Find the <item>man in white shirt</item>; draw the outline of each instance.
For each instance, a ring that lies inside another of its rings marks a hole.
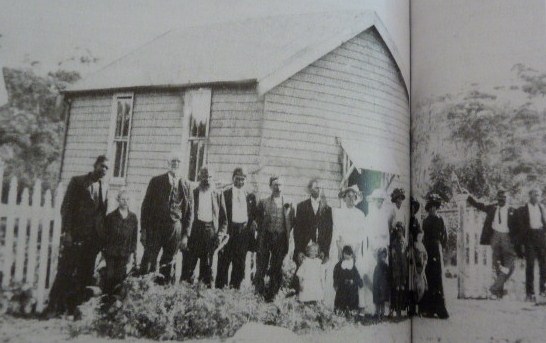
[[[223,196],[225,203],[227,226],[227,232],[229,236],[229,240],[225,247],[219,252],[217,276],[215,282],[216,288],[222,288],[226,286],[228,281],[228,274],[229,266],[232,265],[232,270],[229,285],[234,288],[239,289],[245,275],[245,263],[247,253],[254,238],[255,228],[256,224],[254,219],[256,208],[256,199],[253,193],[249,193],[244,189],[246,178],[246,174],[242,168],[235,168],[232,175],[233,186],[223,192]]]
[[[485,219],[480,240],[480,245],[491,245],[493,263],[496,270],[496,278],[490,289],[492,300],[504,297],[504,285],[513,272],[516,255],[516,249],[519,245],[519,237],[515,221],[516,217],[514,209],[508,206],[505,191],[499,190],[497,194],[497,203],[486,205],[477,201],[471,196],[468,197],[468,203],[477,209],[486,213],[486,219]]]
[[[209,171],[208,167],[202,167],[199,172],[198,176],[199,184],[192,192],[194,209],[193,220],[189,237],[183,237],[183,240],[187,239],[187,250],[183,251],[183,257],[182,280],[186,281],[191,283],[194,271],[198,258],[200,262],[199,280],[210,287],[212,280],[212,260],[214,252],[221,238],[225,235],[227,223],[225,219],[225,205],[222,194],[214,188],[212,175]]]
[[[528,301],[534,301],[535,297],[534,292],[534,270],[535,260],[538,260],[539,270],[539,291],[543,296],[545,292],[546,274],[546,239],[545,241],[546,213],[544,208],[539,201],[541,195],[539,189],[533,189],[529,191],[529,202],[518,209],[518,218],[519,228],[521,235],[521,240],[524,246],[526,263],[526,293]]]

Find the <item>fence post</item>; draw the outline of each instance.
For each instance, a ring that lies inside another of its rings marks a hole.
[[[458,286],[458,298],[460,299],[465,298],[465,281],[466,277],[465,276],[467,272],[465,266],[465,239],[464,235],[465,231],[466,199],[468,195],[464,194],[457,194],[454,198],[457,205],[458,213],[458,217],[459,225],[457,233],[457,252]]]
[[[54,223],[51,244],[51,261],[49,277],[50,283],[49,287],[50,287],[56,275],[59,253],[62,221],[61,214],[61,207],[64,195],[64,188],[62,182],[57,185],[57,187],[54,201],[54,205],[50,206],[52,210],[52,218]]]
[[[33,189],[32,203],[30,221],[30,233],[29,237],[28,250],[28,260],[26,282],[33,286],[35,281],[37,252],[37,241],[40,222],[43,216],[43,213],[41,205],[42,196],[41,181],[36,179]]]
[[[14,229],[15,223],[15,218],[17,211],[17,179],[15,176],[11,178],[10,185],[8,191],[8,202],[5,207],[6,211],[7,218],[6,222],[5,249],[4,265],[2,271],[3,272],[2,287],[7,287],[10,285],[11,277],[11,272],[13,260]]]
[[[27,235],[29,207],[29,192],[28,188],[25,188],[22,193],[21,202],[18,207],[19,213],[19,217],[17,235],[15,266],[15,270],[14,281],[20,284],[23,280],[23,274],[25,262],[25,248]]]
[[[44,215],[42,223],[42,227],[40,245],[38,272],[38,278],[36,290],[36,301],[37,299],[36,311],[39,313],[43,311],[44,307],[47,272],[48,260],[49,242],[50,228],[52,215],[50,209],[52,208],[50,190],[47,191],[44,206],[47,210],[48,216],[44,210]],[[53,259],[51,262],[53,266]]]

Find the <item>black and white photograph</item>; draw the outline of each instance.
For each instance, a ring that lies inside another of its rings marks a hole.
[[[418,313],[418,300],[427,291],[426,241],[409,211],[417,202],[410,193],[410,1],[307,1],[168,1],[0,1],[0,64],[3,76],[0,89],[0,284],[0,335],[2,342],[111,342],[120,341],[261,342],[412,341],[412,316]]]
[[[428,290],[424,295],[424,313],[412,320],[414,341],[422,342],[543,342],[546,316],[545,200],[546,182],[546,87],[546,3],[542,1],[432,1],[418,0],[412,2],[412,131],[411,172],[412,194],[422,204],[417,216],[421,223],[428,260],[426,271]],[[431,311],[428,298],[433,300]],[[431,261],[437,265],[432,271]],[[439,320],[444,315],[448,320]]]

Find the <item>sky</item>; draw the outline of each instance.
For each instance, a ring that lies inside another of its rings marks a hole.
[[[62,68],[69,70],[77,69],[83,75],[92,72],[171,29],[217,22],[230,21],[246,18],[301,13],[321,12],[336,10],[375,10],[387,28],[402,58],[406,58],[409,67],[409,0],[194,0],[96,0],[92,1],[74,0],[0,0],[0,67],[27,67],[34,61],[35,72],[44,74],[59,67],[58,62],[63,61]],[[83,56],[99,57],[99,62],[87,65],[67,61],[71,56]],[[3,82],[0,82],[0,104],[5,103],[7,99]]]
[[[516,76],[512,69],[515,64],[522,63],[539,71],[546,72],[546,0],[412,0],[411,17],[411,45],[412,101],[415,103],[424,98],[463,91],[475,86],[483,90],[493,87],[514,84]]]

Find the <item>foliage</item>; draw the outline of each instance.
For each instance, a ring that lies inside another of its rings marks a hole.
[[[326,330],[340,327],[346,321],[321,305],[313,306],[306,306],[297,302],[294,298],[279,299],[272,303],[266,303],[250,289],[237,290],[229,289],[209,289],[201,284],[191,285],[184,283],[172,286],[161,286],[154,283],[152,275],[139,278],[129,278],[122,286],[122,296],[110,306],[104,306],[98,297],[81,306],[83,320],[75,323],[72,329],[74,335],[82,333],[94,333],[114,338],[143,337],[158,340],[174,339],[179,340],[212,336],[223,337],[233,336],[238,329],[248,322],[255,322],[283,327],[298,332],[306,332],[312,330]]]
[[[36,299],[33,287],[29,285],[17,284],[9,288],[0,290],[0,315],[8,314],[20,317],[27,317],[32,315],[35,313],[36,303]]]
[[[8,103],[0,108],[0,158],[5,162],[6,170],[5,180],[9,181],[10,176],[17,176],[21,182],[23,187],[29,186],[38,178],[43,180],[43,187],[53,188],[57,180],[63,141],[64,113],[62,106],[59,106],[58,99],[59,92],[64,89],[71,83],[77,81],[80,77],[77,72],[61,70],[51,72],[45,77],[38,76],[30,70],[23,70],[3,68],[3,72],[8,96]]]
[[[461,187],[478,197],[489,197],[499,188],[505,188],[516,198],[522,200],[526,192],[525,188],[541,182],[546,174],[546,151],[543,147],[546,140],[544,129],[546,125],[546,110],[538,108],[537,103],[530,101],[522,104],[514,105],[502,101],[502,97],[494,93],[472,90],[464,93],[447,95],[426,101],[418,105],[418,116],[430,119],[419,121],[420,127],[414,127],[412,147],[416,161],[413,168],[425,166],[428,176],[425,187],[418,185],[421,193],[434,192],[440,194],[445,201],[451,200],[453,189],[453,175],[456,175]],[[526,96],[530,98],[546,95],[546,74],[521,65],[516,65],[514,69],[523,86],[519,87],[510,87],[507,92]],[[414,175],[421,175],[420,170],[413,170]],[[432,141],[441,143],[431,145]]]

